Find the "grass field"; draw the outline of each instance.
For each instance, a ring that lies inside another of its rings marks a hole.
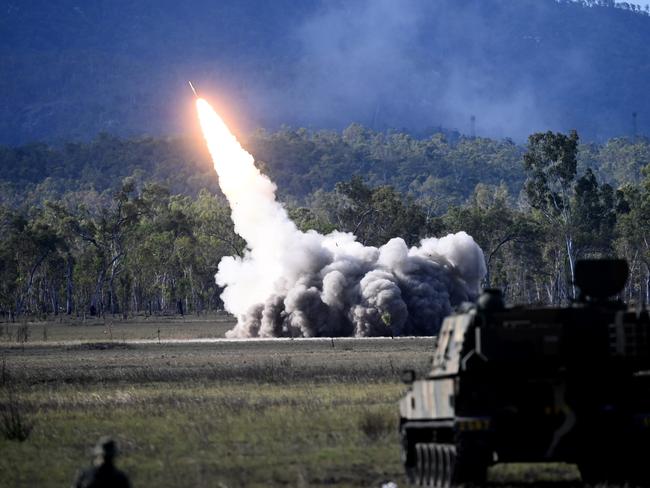
[[[0,436],[0,486],[69,486],[77,470],[89,462],[88,450],[99,436],[109,434],[118,439],[123,452],[117,463],[130,475],[134,486],[379,486],[388,479],[406,487],[400,464],[396,431],[397,401],[405,388],[398,381],[399,372],[407,367],[426,372],[430,362],[433,339],[368,339],[236,341],[183,341],[179,339],[218,338],[233,324],[224,316],[203,318],[166,318],[112,322],[112,340],[103,321],[80,323],[49,323],[5,324],[0,341],[0,400],[6,416],[8,406],[13,406],[33,429],[23,443]],[[495,482],[508,483],[545,479],[573,483],[577,475],[571,467],[552,465],[534,469],[529,467],[497,468],[490,475]]]
[[[216,313],[207,315],[133,317],[125,320],[117,316],[108,315],[104,318],[74,319],[63,315],[46,321],[28,321],[17,323],[0,323],[0,343],[24,342],[25,337],[30,342],[85,341],[105,341],[152,340],[223,338],[226,331],[234,326],[234,319],[227,313]]]

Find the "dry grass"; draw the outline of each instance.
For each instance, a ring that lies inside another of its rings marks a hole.
[[[233,317],[225,313],[215,313],[206,315],[131,317],[125,320],[118,316],[108,315],[104,318],[90,318],[84,319],[62,315],[42,321],[28,321],[13,323],[8,322],[0,323],[0,343],[18,343],[80,341],[98,341],[155,340],[221,338],[225,336],[225,332],[233,327],[235,323]]]
[[[423,373],[430,366],[432,339],[326,340],[318,341],[170,342],[194,334],[202,338],[222,334],[232,323],[213,326],[210,322],[169,319],[146,322],[139,320],[111,325],[113,339],[104,337],[105,324],[5,324],[0,344],[0,387],[12,389],[12,405],[33,428],[23,443],[0,437],[0,484],[4,487],[69,486],[77,470],[89,462],[88,448],[102,435],[110,434],[120,442],[123,454],[117,463],[131,476],[134,486],[222,486],[226,487],[299,486],[379,486],[388,479],[406,487],[399,459],[397,432],[397,401],[403,391],[398,375],[402,369],[414,368]],[[491,471],[491,479],[501,487],[534,480],[560,480],[566,487],[576,482],[576,470],[569,466],[546,466],[536,470],[530,466],[500,466]],[[31,328],[27,341],[16,342],[15,329],[26,325]],[[133,343],[130,339],[149,339],[147,343]],[[157,330],[164,336],[158,344]]]
[[[18,402],[12,388],[4,387],[0,393],[0,433],[6,440],[23,442],[28,438],[34,426],[26,414],[24,406]]]
[[[361,431],[370,441],[375,442],[389,436],[395,428],[394,415],[387,416],[385,411],[372,410],[370,411],[366,411],[360,418],[358,427]]]
[[[292,383],[298,381],[339,382],[397,381],[401,369],[416,367],[423,371],[427,369],[430,359],[431,339],[380,339],[370,340],[336,339],[327,341],[300,340],[197,343],[144,343],[136,344],[119,342],[79,343],[61,345],[35,344],[0,346],[0,354],[6,363],[5,369],[10,371],[14,382],[21,384],[52,383],[85,384],[115,382],[139,383],[148,382],[217,381],[222,382],[242,381],[250,383]]]
[[[396,403],[403,389],[396,379],[400,369],[418,363],[426,370],[430,355],[431,339],[377,340],[360,341],[343,339],[331,341],[284,341],[193,343],[125,343],[121,341],[7,344],[0,347],[6,381],[16,390],[16,406],[36,424],[27,441],[18,443],[0,439],[0,478],[5,486],[62,486],[70,483],[76,470],[88,462],[87,450],[100,435],[111,434],[120,441],[124,454],[119,461],[136,486],[286,486],[301,485],[372,486],[385,479],[402,480],[396,432],[397,414]],[[378,413],[385,421],[376,435],[361,430],[369,411]]]

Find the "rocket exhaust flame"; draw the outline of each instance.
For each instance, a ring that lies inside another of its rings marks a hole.
[[[326,235],[298,230],[283,208],[275,199],[275,185],[255,167],[253,157],[245,151],[223,121],[204,99],[198,98],[196,104],[200,122],[222,190],[229,202],[236,232],[248,242],[244,257],[224,257],[219,265],[215,281],[225,288],[221,296],[226,309],[237,317],[238,323],[227,337],[321,336],[428,335],[437,333],[442,319],[456,304],[476,298],[485,267],[483,252],[469,235],[463,232],[444,237],[423,239],[419,247],[408,249],[402,238],[395,238],[379,248],[362,246],[351,233],[336,232]]]

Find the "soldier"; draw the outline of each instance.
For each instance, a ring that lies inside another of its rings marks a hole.
[[[118,452],[116,442],[108,437],[101,437],[93,450],[94,459],[92,467],[79,473],[75,482],[72,488],[130,488],[131,486],[129,479],[126,474],[116,468],[114,464],[114,460]]]

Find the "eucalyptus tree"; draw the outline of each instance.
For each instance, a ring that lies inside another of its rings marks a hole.
[[[617,249],[630,262],[631,272],[631,278],[628,290],[631,295],[635,294],[634,288],[636,284],[636,294],[640,301],[650,305],[650,164],[643,169],[644,180],[638,185],[626,185],[621,189],[617,207],[618,215],[617,224],[618,238],[616,242]]]
[[[523,155],[523,162],[527,175],[524,189],[528,202],[550,226],[551,229],[557,232],[557,237],[563,242],[564,254],[559,248],[555,249],[555,263],[556,281],[563,270],[561,263],[563,254],[567,258],[571,283],[571,297],[575,297],[574,275],[573,275],[577,252],[575,241],[575,216],[573,209],[574,186],[577,172],[578,133],[572,130],[568,135],[550,132],[536,133],[529,136],[527,152]],[[550,245],[556,240],[551,235]]]
[[[365,183],[359,175],[347,181],[337,183],[334,192],[320,195],[317,201],[326,217],[337,230],[353,233],[363,245],[380,246],[393,237],[402,237],[408,245],[416,244],[420,239],[430,234],[434,221],[427,218],[424,208],[409,198],[405,198],[391,186],[384,185],[374,188]]]
[[[93,269],[84,271],[94,273],[94,284],[87,305],[91,315],[105,313],[107,304],[111,313],[116,313],[119,308],[117,295],[115,289],[116,280],[123,271],[123,263],[133,243],[131,237],[146,208],[133,179],[126,177],[108,205],[98,208],[90,208],[82,204],[73,210],[60,206],[56,209],[69,231],[82,241],[89,252],[82,263]],[[108,292],[108,303],[104,299],[105,292]]]
[[[509,289],[525,289],[527,284],[517,271],[518,268],[528,268],[523,256],[525,245],[540,245],[541,236],[540,227],[531,217],[513,206],[506,185],[494,186],[479,184],[470,199],[463,205],[450,208],[443,219],[447,232],[457,232],[463,230],[470,234],[482,248],[485,256],[487,272],[483,283],[485,287],[499,286],[507,293]],[[521,297],[512,296],[515,300]]]

